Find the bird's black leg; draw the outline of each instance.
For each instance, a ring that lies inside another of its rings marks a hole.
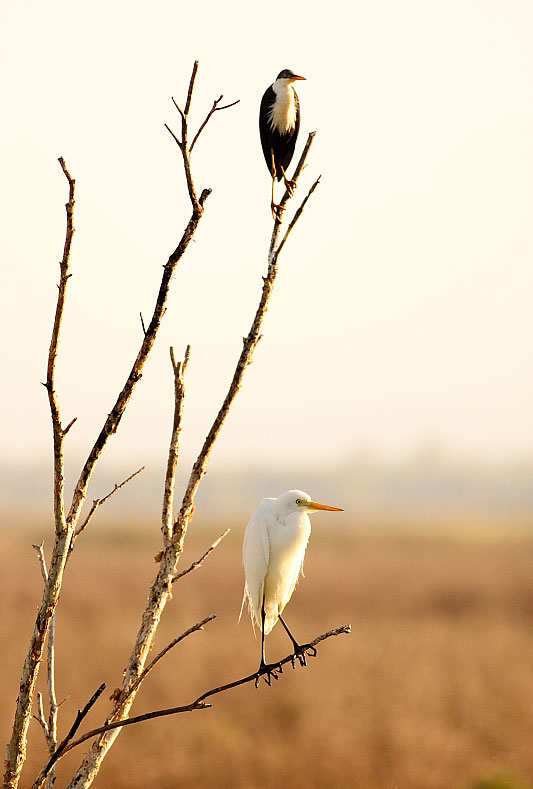
[[[263,600],[261,613],[262,617],[261,628],[262,641],[261,648],[261,660],[259,668],[257,672],[255,683],[256,689],[259,685],[260,677],[265,675],[265,682],[270,686],[272,677],[277,680],[278,679],[278,675],[282,673],[282,667],[280,663],[267,664],[265,658],[265,634],[264,630],[265,620],[264,597]]]
[[[307,666],[306,655],[313,657],[317,656],[317,651],[315,647],[308,644],[300,645],[298,644],[281,615],[279,615],[279,619],[292,642],[294,650],[294,654],[292,660],[293,669],[295,665],[295,659],[298,659],[302,667]]]

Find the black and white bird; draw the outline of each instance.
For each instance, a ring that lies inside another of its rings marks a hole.
[[[286,172],[293,156],[300,125],[300,106],[298,97],[292,85],[297,80],[307,79],[296,74],[289,69],[284,69],[278,75],[275,81],[265,92],[261,101],[259,123],[261,141],[266,163],[272,177],[272,188],[271,207],[274,218],[280,218],[280,207],[274,201],[274,182],[283,178],[286,188],[291,196],[296,185],[294,181],[287,179]]]

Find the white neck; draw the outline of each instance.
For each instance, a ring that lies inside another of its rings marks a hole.
[[[276,97],[270,111],[268,120],[272,130],[276,130],[281,134],[286,134],[294,129],[296,122],[296,107],[294,90],[289,80],[285,79],[278,79],[273,83],[272,88]]]

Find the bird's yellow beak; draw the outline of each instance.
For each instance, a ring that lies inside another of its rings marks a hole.
[[[315,511],[332,511],[343,512],[343,509],[332,506],[327,505],[312,501],[305,502],[305,508]]]
[[[302,76],[292,74],[294,75],[291,77],[291,81],[302,80],[306,80],[306,78]]]

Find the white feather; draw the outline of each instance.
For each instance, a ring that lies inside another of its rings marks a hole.
[[[276,499],[263,499],[254,512],[246,528],[243,547],[243,562],[246,578],[244,595],[247,600],[252,620],[261,628],[261,609],[264,594],[265,616],[265,636],[271,631],[292,595],[300,573],[311,529],[310,518],[296,504],[297,499],[311,500],[309,495],[297,490],[288,492]]]
[[[268,121],[272,130],[276,130],[281,134],[286,134],[295,128],[296,120],[296,106],[294,89],[288,80],[280,79],[274,82],[272,87],[276,95],[276,99],[269,111]]]

